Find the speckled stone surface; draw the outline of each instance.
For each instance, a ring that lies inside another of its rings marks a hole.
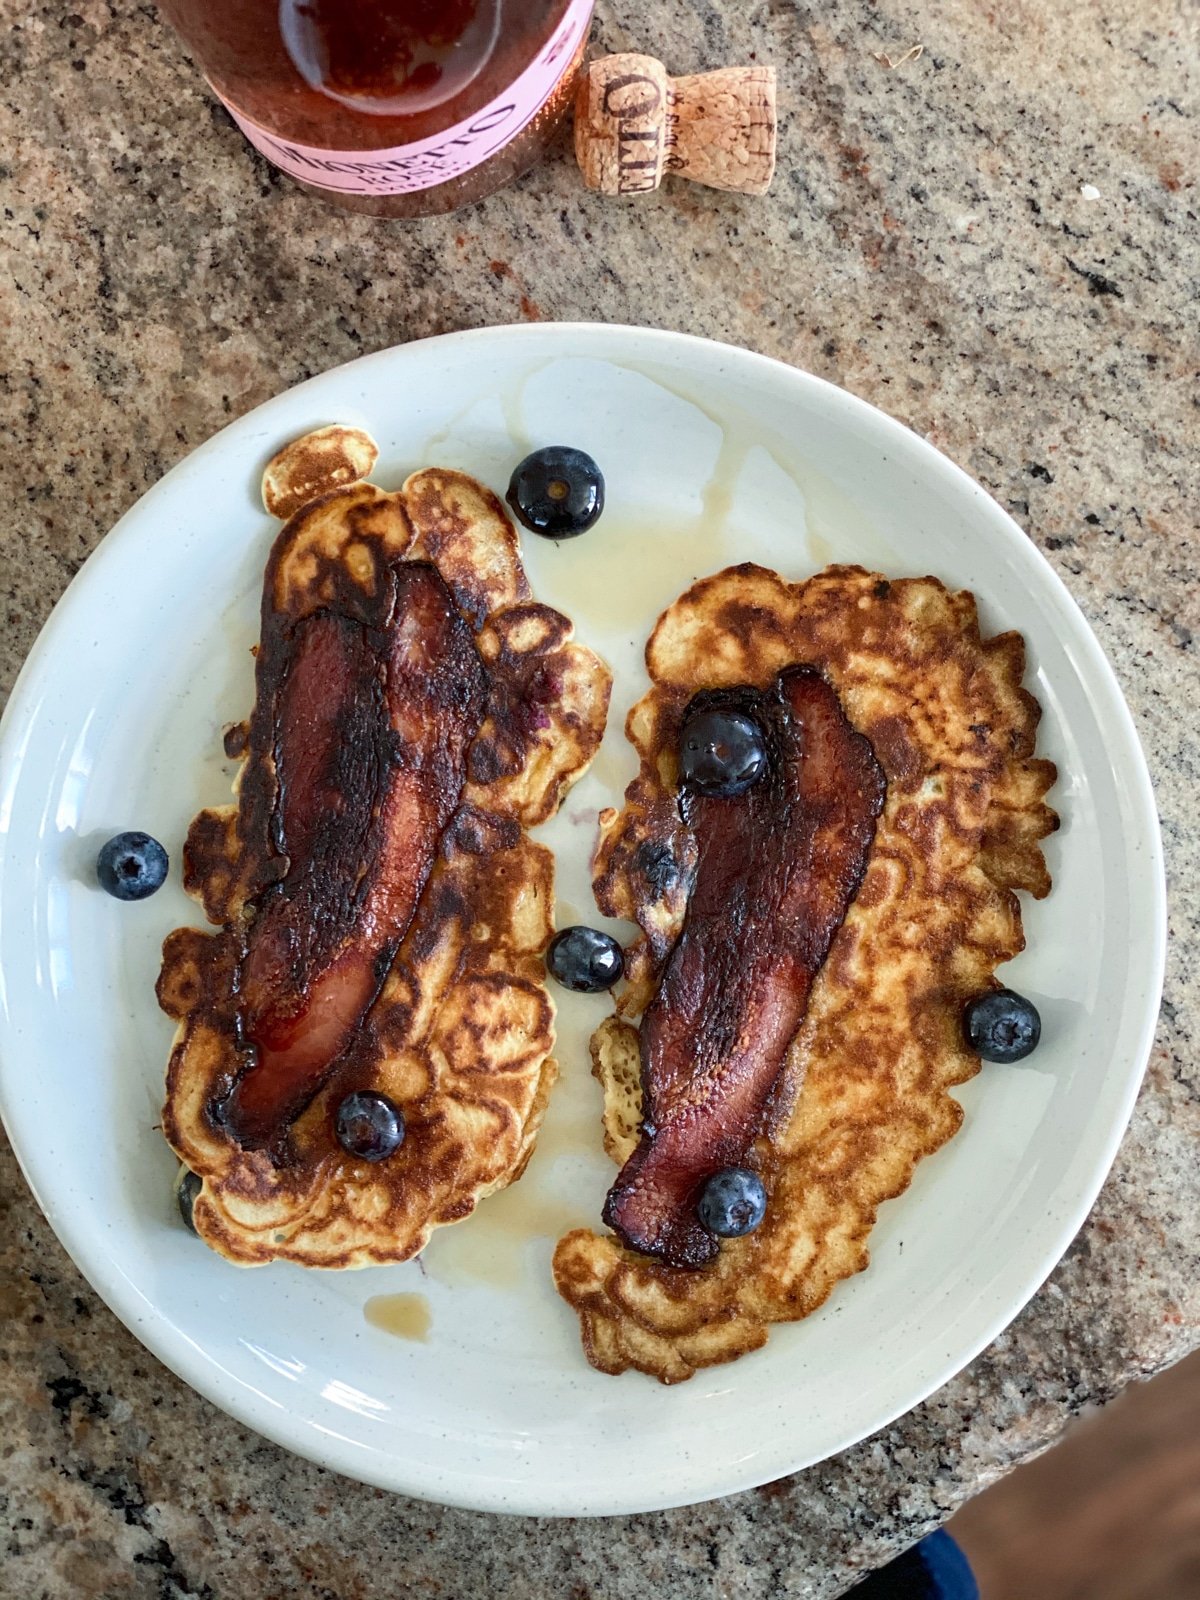
[[[150,6],[130,0],[75,0],[74,8],[0,0],[0,677],[7,689],[52,604],[106,529],[160,474],[227,421],[294,381],[386,344],[468,326],[538,317],[633,321],[714,335],[779,356],[845,385],[923,432],[973,473],[1037,539],[1093,622],[1129,695],[1157,783],[1173,882],[1172,947],[1161,1030],[1133,1125],[1095,1212],[1041,1295],[977,1363],[914,1413],[827,1465],[755,1493],[692,1510],[597,1524],[490,1519],[387,1497],[294,1459],[228,1420],[155,1363],[92,1295],[53,1238],[6,1151],[0,1165],[0,1537],[0,1594],[31,1600],[404,1595],[827,1597],[943,1519],[966,1497],[1055,1438],[1073,1412],[1172,1362],[1200,1340],[1198,786],[1200,774],[1196,380],[1200,257],[1196,10],[1184,0],[1015,1],[990,10],[968,0],[638,0],[603,0],[596,35],[607,48],[656,47],[677,72],[759,55],[781,67],[782,165],[770,198],[747,202],[681,187],[629,204],[585,196],[564,153],[506,193],[451,219],[401,225],[327,211],[253,158]]]

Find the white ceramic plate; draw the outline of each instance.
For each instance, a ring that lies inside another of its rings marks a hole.
[[[1044,1280],[1091,1206],[1121,1138],[1150,1049],[1163,962],[1164,892],[1154,801],[1130,717],[1095,639],[1053,571],[994,501],[932,447],[864,403],[803,373],[732,348],[643,329],[541,325],[457,335],[379,353],[306,383],[232,425],[175,469],[120,522],[73,582],[35,646],[7,709],[0,748],[0,1046],[4,1118],[28,1180],[60,1239],[103,1298],[159,1358],[220,1407],[280,1443],[350,1476],[429,1499],[488,1510],[557,1514],[633,1513],[731,1493],[820,1460],[874,1431],[928,1395],[992,1340]],[[1025,908],[1028,949],[1005,976],[1041,1006],[1045,1042],[1022,1067],[988,1069],[962,1090],[966,1127],[880,1215],[869,1266],[808,1321],[774,1330],[766,1350],[668,1390],[637,1374],[606,1378],[586,1366],[573,1315],[553,1292],[548,1263],[556,1234],[596,1215],[612,1171],[598,1148],[599,1091],[589,1075],[585,1041],[606,1000],[560,996],[562,1084],[523,1182],[432,1242],[422,1263],[346,1275],[231,1268],[181,1229],[169,1194],[175,1163],[155,1127],[172,1027],[155,1008],[153,988],[162,936],[197,915],[177,879],[147,902],[121,906],[94,887],[95,850],[115,830],[144,827],[176,853],[195,810],[229,796],[220,729],[249,710],[261,569],[276,528],[257,502],[261,466],[284,441],[331,420],[365,426],[382,446],[375,480],[389,487],[425,463],[464,467],[502,492],[514,462],[537,443],[570,442],[590,450],[606,470],[610,505],[594,533],[559,547],[527,536],[524,550],[536,596],[567,611],[616,670],[612,719],[598,762],[544,834],[559,853],[560,922],[596,919],[586,872],[598,806],[617,802],[634,765],[623,737],[624,711],[645,688],[641,649],[657,613],[695,577],[749,557],[801,578],[831,559],[860,561],[894,575],[932,573],[977,592],[986,629],[1020,628],[1030,646],[1029,684],[1045,708],[1040,750],[1058,763],[1062,830],[1047,843],[1054,894]],[[424,1343],[377,1329],[363,1315],[371,1296],[423,1295],[432,1320]]]

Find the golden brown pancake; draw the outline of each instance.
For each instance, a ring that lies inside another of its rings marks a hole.
[[[242,943],[238,936],[264,887],[264,866],[251,813],[271,784],[249,754],[234,785],[241,805],[203,811],[195,820],[185,848],[185,882],[219,932],[179,929],[166,940],[158,992],[162,1007],[179,1025],[168,1068],[163,1130],[176,1153],[203,1181],[193,1212],[196,1229],[211,1247],[243,1266],[277,1259],[335,1268],[401,1261],[419,1252],[434,1227],[466,1218],[481,1198],[517,1179],[530,1155],[553,1079],[553,1013],[541,954],[553,929],[553,861],[524,831],[549,817],[592,759],[603,733],[611,682],[604,663],[573,639],[569,619],[531,599],[512,525],[495,495],[463,474],[432,469],[416,473],[394,495],[344,477],[375,449],[313,451],[300,441],[272,462],[275,504],[298,492],[316,492],[280,533],[267,568],[263,621],[300,620],[332,604],[368,603],[382,568],[397,562],[433,563],[467,621],[493,687],[487,714],[471,747],[461,801],[378,997],[316,1096],[289,1128],[284,1151],[243,1149],[212,1109],[245,1064],[233,991]],[[399,1151],[376,1165],[346,1154],[334,1135],[334,1110],[348,1091],[380,1089],[403,1109],[408,1131]],[[246,753],[245,728],[234,730],[226,748]],[[320,473],[324,458],[338,487],[329,490]]]
[[[262,500],[267,513],[285,522],[310,502],[333,489],[366,479],[374,467],[378,457],[378,449],[373,439],[363,431],[341,425],[329,425],[288,443],[273,457],[264,470],[262,482]]]
[[[724,1240],[715,1263],[697,1270],[669,1267],[627,1249],[614,1237],[577,1229],[560,1240],[553,1262],[557,1288],[579,1314],[586,1353],[594,1367],[613,1374],[634,1368],[671,1384],[764,1345],[771,1323],[801,1319],[822,1304],[837,1283],[868,1264],[867,1238],[880,1204],[905,1190],[918,1163],[956,1133],[964,1113],[948,1091],[980,1070],[961,1035],[962,1006],[994,984],[994,969],[1024,948],[1017,888],[1044,897],[1051,885],[1039,841],[1058,824],[1043,798],[1057,776],[1053,765],[1033,757],[1039,706],[1021,686],[1025,648],[1018,633],[981,637],[974,598],[929,578],[893,580],[854,567],[834,566],[796,585],[749,563],[697,582],[659,618],[645,652],[652,688],[627,717],[627,733],[642,761],[622,810],[603,813],[593,881],[602,912],[638,922],[644,932],[627,962],[629,985],[592,1040],[593,1070],[605,1092],[605,1150],[620,1165],[633,1153],[641,1122],[641,1073],[636,1020],[653,994],[686,912],[691,845],[678,813],[676,749],[683,710],[697,690],[743,685],[765,688],[786,666],[811,663],[833,684],[849,722],[870,741],[888,784],[863,884],[829,950],[777,1085],[772,1118],[747,1157],[768,1188],[766,1220],[748,1237]]]

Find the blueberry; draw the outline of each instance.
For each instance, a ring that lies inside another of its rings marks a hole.
[[[546,953],[546,964],[550,973],[563,987],[580,992],[596,993],[609,989],[622,977],[624,970],[623,952],[617,941],[605,932],[578,924],[560,931],[551,942]]]
[[[714,710],[697,712],[686,719],[681,731],[679,750],[680,779],[688,788],[702,795],[724,797],[739,795],[749,789],[765,772],[768,758],[766,741],[762,728],[751,718],[741,713]]]
[[[570,538],[585,532],[597,521],[604,508],[604,479],[595,461],[583,451],[565,446],[551,446],[537,450],[523,459],[513,473],[507,492],[507,500],[521,522],[533,532],[555,540]]]
[[[700,1221],[709,1232],[719,1237],[742,1237],[754,1231],[763,1221],[766,1208],[766,1193],[761,1177],[745,1168],[731,1167],[718,1172],[707,1181],[697,1207]]]
[[[176,1184],[175,1194],[179,1213],[186,1227],[193,1233],[197,1232],[193,1214],[195,1201],[202,1187],[202,1181],[198,1175],[185,1167],[181,1172]]]
[[[998,989],[973,998],[966,1006],[963,1015],[964,1034],[970,1049],[985,1060],[1002,1063],[1012,1063],[1022,1060],[1035,1049],[1040,1039],[1041,1023],[1037,1009],[1028,999],[1008,989]]]
[[[403,1112],[385,1095],[377,1091],[366,1090],[349,1093],[339,1104],[336,1115],[336,1131],[339,1142],[350,1154],[372,1162],[381,1161],[395,1152],[403,1142],[406,1130]]]
[[[97,877],[102,888],[117,899],[125,901],[141,900],[156,892],[166,879],[169,864],[167,852],[160,843],[143,832],[133,831],[119,834],[111,839],[102,847],[97,860]]]

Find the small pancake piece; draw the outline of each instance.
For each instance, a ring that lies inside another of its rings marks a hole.
[[[262,500],[267,512],[283,522],[312,501],[334,490],[368,478],[378,459],[378,449],[373,439],[363,430],[335,424],[315,430],[284,446],[268,463],[262,479]]]
[[[464,1219],[481,1199],[518,1178],[530,1156],[557,1068],[552,1058],[553,1016],[541,954],[553,930],[553,859],[525,830],[548,816],[592,759],[604,729],[612,679],[602,661],[573,639],[570,620],[531,599],[512,526],[495,495],[462,474],[426,471],[391,495],[363,481],[326,491],[294,513],[272,548],[264,579],[259,701],[238,747],[246,753],[235,783],[236,805],[201,812],[185,845],[185,884],[218,932],[183,927],[167,937],[158,988],[160,1005],[179,1024],[168,1067],[163,1129],[175,1152],[203,1181],[192,1210],[196,1229],[211,1247],[242,1266],[280,1260],[338,1269],[405,1260],[419,1251],[434,1227]],[[380,992],[317,1093],[270,1148],[244,1149],[216,1111],[250,1063],[236,992],[249,926],[263,896],[288,868],[269,844],[278,791],[273,739],[261,664],[310,617],[333,615],[372,629],[395,586],[386,580],[409,563],[435,566],[470,633],[489,682],[486,713],[468,749],[461,796]],[[406,1136],[398,1151],[376,1163],[347,1154],[334,1135],[335,1110],[346,1093],[366,1088],[387,1094],[405,1114]]]
[[[957,1132],[964,1113],[948,1091],[980,1070],[962,1038],[961,1013],[967,999],[995,985],[994,969],[1024,948],[1017,889],[1042,897],[1051,885],[1039,842],[1058,825],[1044,798],[1057,776],[1051,763],[1033,757],[1039,707],[1021,686],[1025,649],[1018,633],[982,638],[974,598],[929,578],[890,580],[858,567],[834,566],[795,585],[766,569],[746,563],[697,582],[660,617],[645,651],[652,689],[629,713],[626,730],[642,761],[621,810],[603,813],[593,881],[602,912],[638,922],[644,932],[627,961],[628,986],[592,1040],[593,1071],[605,1093],[605,1149],[619,1165],[634,1151],[642,1119],[638,1018],[651,998],[685,918],[695,847],[678,811],[676,750],[684,709],[699,690],[746,685],[764,688],[789,665],[811,664],[834,686],[850,724],[869,740],[887,780],[887,796],[861,887],[814,982],[806,1014],[786,1056],[765,1130],[745,1159],[763,1178],[769,1200],[763,1225],[745,1238],[723,1240],[716,1261],[700,1269],[672,1268],[627,1249],[614,1237],[577,1229],[560,1240],[554,1258],[555,1285],[579,1315],[587,1358],[605,1373],[637,1369],[670,1384],[763,1345],[771,1323],[801,1319],[821,1305],[838,1282],[868,1265],[867,1238],[881,1203],[906,1189],[917,1163]]]

